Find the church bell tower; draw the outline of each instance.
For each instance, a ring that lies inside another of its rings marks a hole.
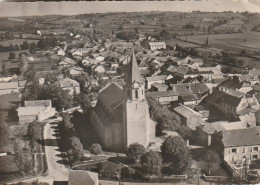
[[[154,124],[150,119],[148,103],[145,97],[145,84],[143,79],[140,73],[134,52],[133,52],[129,63],[127,73],[126,72],[125,84],[123,88],[123,120],[124,140],[125,150],[131,143],[139,143],[147,147],[151,139],[155,137],[155,128]]]

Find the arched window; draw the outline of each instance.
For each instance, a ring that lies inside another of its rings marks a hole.
[[[135,99],[138,99],[138,90],[135,90]]]
[[[142,96],[143,94],[143,88],[142,90]]]

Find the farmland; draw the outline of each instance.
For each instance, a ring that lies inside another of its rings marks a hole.
[[[205,45],[205,43],[208,37],[210,47],[215,47],[219,49],[222,49],[229,52],[239,54],[242,50],[246,50],[248,53],[252,54],[260,52],[260,33],[258,32],[247,32],[243,33],[239,33],[225,34],[203,35],[185,36],[179,36],[178,38],[182,40],[203,45]]]

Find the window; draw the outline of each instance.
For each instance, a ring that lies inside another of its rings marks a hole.
[[[258,155],[252,155],[252,160],[257,160],[258,159]]]
[[[142,96],[143,94],[143,89],[142,91]]]
[[[258,151],[258,147],[253,147],[253,151]]]
[[[231,153],[237,153],[237,149],[231,149]]]
[[[135,99],[138,99],[138,90],[135,90]]]
[[[242,153],[246,153],[246,148],[243,148],[242,151]]]

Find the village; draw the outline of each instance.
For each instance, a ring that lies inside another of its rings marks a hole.
[[[3,58],[0,51],[1,68],[0,89],[0,118],[1,122],[0,155],[0,183],[14,184],[35,182],[44,185],[56,182],[68,184],[105,184],[109,181],[124,184],[137,182],[150,183],[161,183],[185,182],[193,184],[197,181],[219,183],[257,183],[260,179],[260,95],[259,66],[247,64],[234,58],[240,57],[249,58],[258,62],[259,49],[255,51],[240,49],[236,54],[214,46],[209,32],[200,34],[208,35],[200,44],[189,41],[192,34],[174,36],[166,29],[161,30],[156,34],[145,27],[149,22],[145,20],[138,22],[141,26],[137,29],[134,17],[128,20],[133,27],[118,23],[114,25],[104,25],[91,15],[86,14],[79,22],[69,18],[65,25],[55,23],[55,16],[45,19],[52,19],[53,23],[41,22],[41,17],[31,19],[3,20],[34,27],[34,31],[22,32],[19,27],[12,35],[2,30],[0,36],[3,41],[10,39],[25,39],[21,44],[0,47],[8,56]],[[227,14],[214,22],[217,32],[227,31],[237,34],[248,31],[244,28],[231,30],[222,28],[229,21],[236,21]],[[159,22],[161,14],[152,13],[152,22]],[[176,41],[168,42],[172,36]],[[196,17],[197,13],[193,12],[191,17]],[[260,15],[252,13],[251,17]]]

